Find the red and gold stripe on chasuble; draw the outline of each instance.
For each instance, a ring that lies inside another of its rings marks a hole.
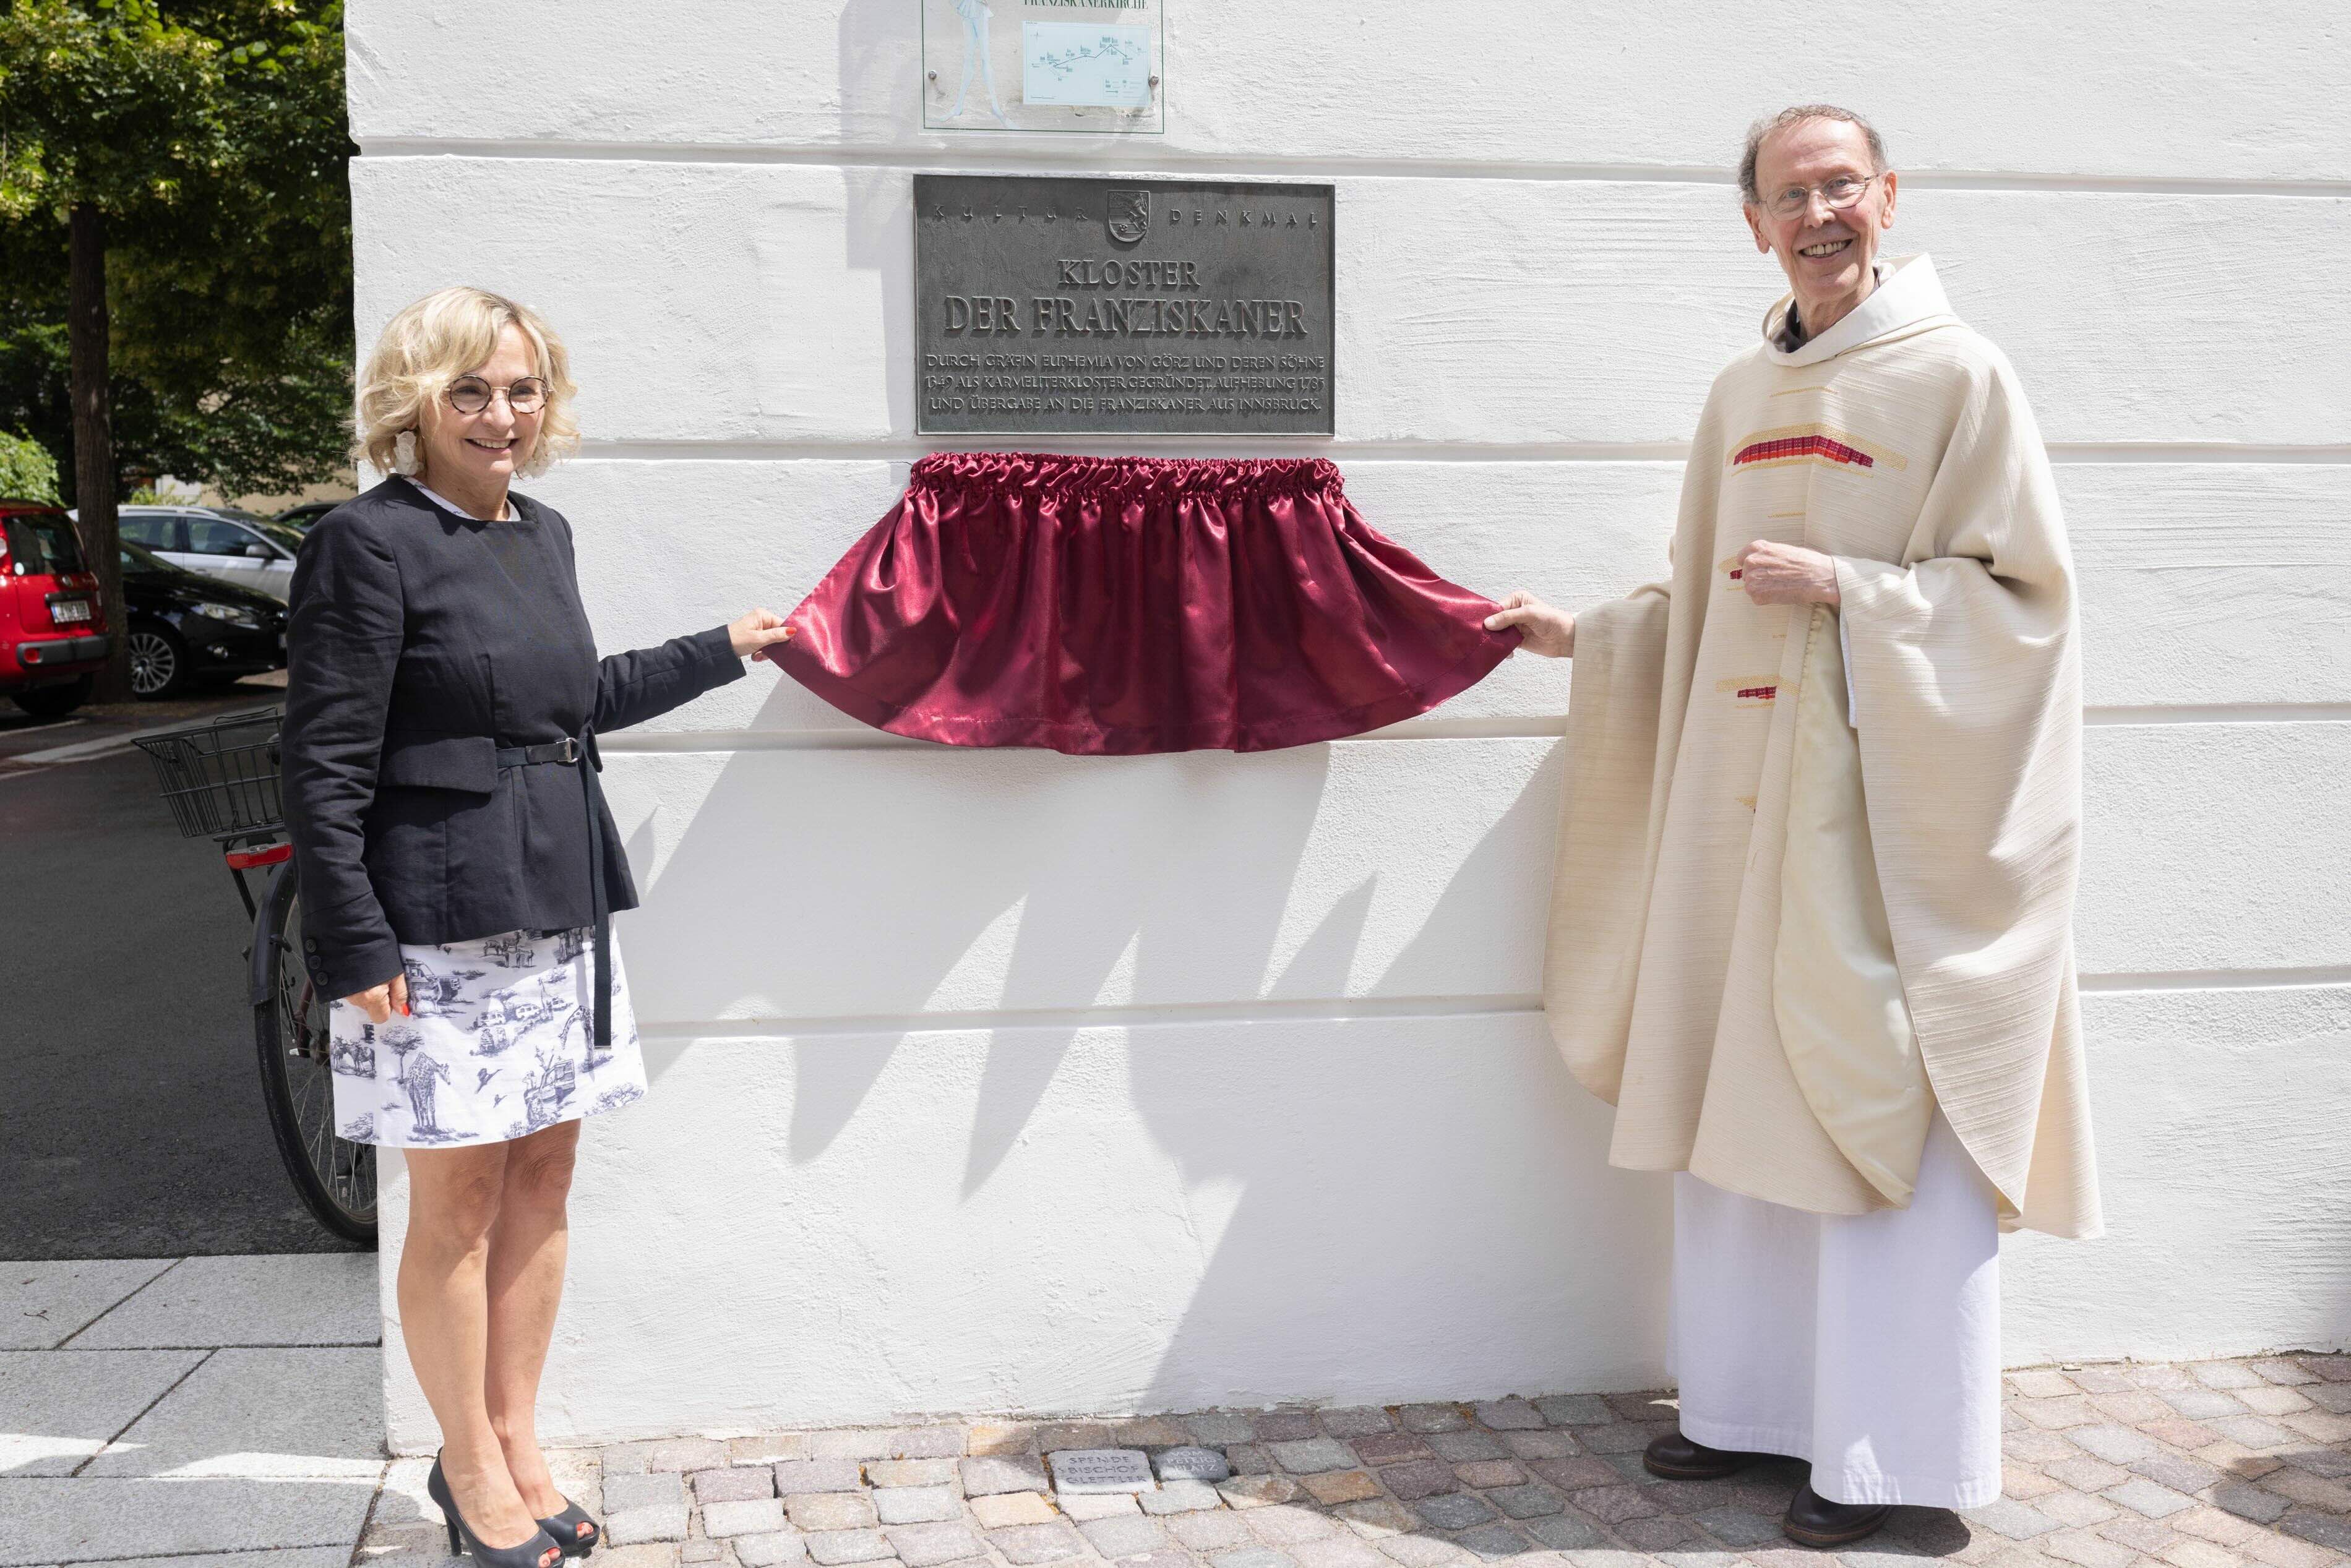
[[[1806,463],[1863,469],[1907,467],[1907,459],[1903,455],[1823,423],[1815,422],[1753,432],[1733,445],[1727,465],[1736,471]]]

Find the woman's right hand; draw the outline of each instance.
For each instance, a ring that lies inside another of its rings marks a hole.
[[[349,1004],[364,1011],[371,1024],[387,1023],[395,1010],[404,1017],[410,1014],[407,983],[403,973],[386,982],[343,998]]]
[[[1524,591],[1515,591],[1499,601],[1499,612],[1485,620],[1485,628],[1495,632],[1517,627],[1522,632],[1522,647],[1546,657],[1569,657],[1573,656],[1575,625],[1574,617],[1550,605]]]

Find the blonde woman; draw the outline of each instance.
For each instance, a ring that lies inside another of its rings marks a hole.
[[[559,513],[508,487],[577,446],[568,354],[548,325],[521,305],[475,288],[450,287],[413,303],[391,320],[360,378],[359,455],[389,477],[313,527],[292,580],[283,797],[300,886],[304,958],[330,1007],[337,1122],[345,1138],[406,1148],[412,1205],[397,1287],[407,1350],[444,1440],[428,1484],[447,1519],[451,1546],[496,1568],[549,1568],[598,1544],[599,1525],[557,1491],[537,1442],[534,1406],[565,1277],[568,1193],[582,1117],[642,1099],[647,1082],[608,916],[637,903],[627,862],[599,790],[596,736],[653,717],[743,674],[743,662],[789,635],[767,610],[659,646],[599,659],[576,581],[571,530]]]

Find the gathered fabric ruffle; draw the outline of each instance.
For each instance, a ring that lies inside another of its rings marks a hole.
[[[1519,633],[1485,631],[1492,602],[1447,580],[1367,524],[1344,495],[1338,467],[1323,459],[1178,459],[943,452],[917,462],[904,497],[788,617],[796,633],[776,662],[810,689],[852,716],[889,732],[950,745],[1044,747],[1072,754],[1131,754],[1194,749],[1262,750],[1339,738],[1422,714],[1477,683],[1517,646]]]

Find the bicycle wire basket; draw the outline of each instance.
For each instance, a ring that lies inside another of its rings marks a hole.
[[[183,837],[231,838],[276,831],[283,827],[277,742],[282,721],[282,708],[273,707],[221,716],[206,723],[162,734],[138,737],[135,743],[152,758],[166,800]]]

